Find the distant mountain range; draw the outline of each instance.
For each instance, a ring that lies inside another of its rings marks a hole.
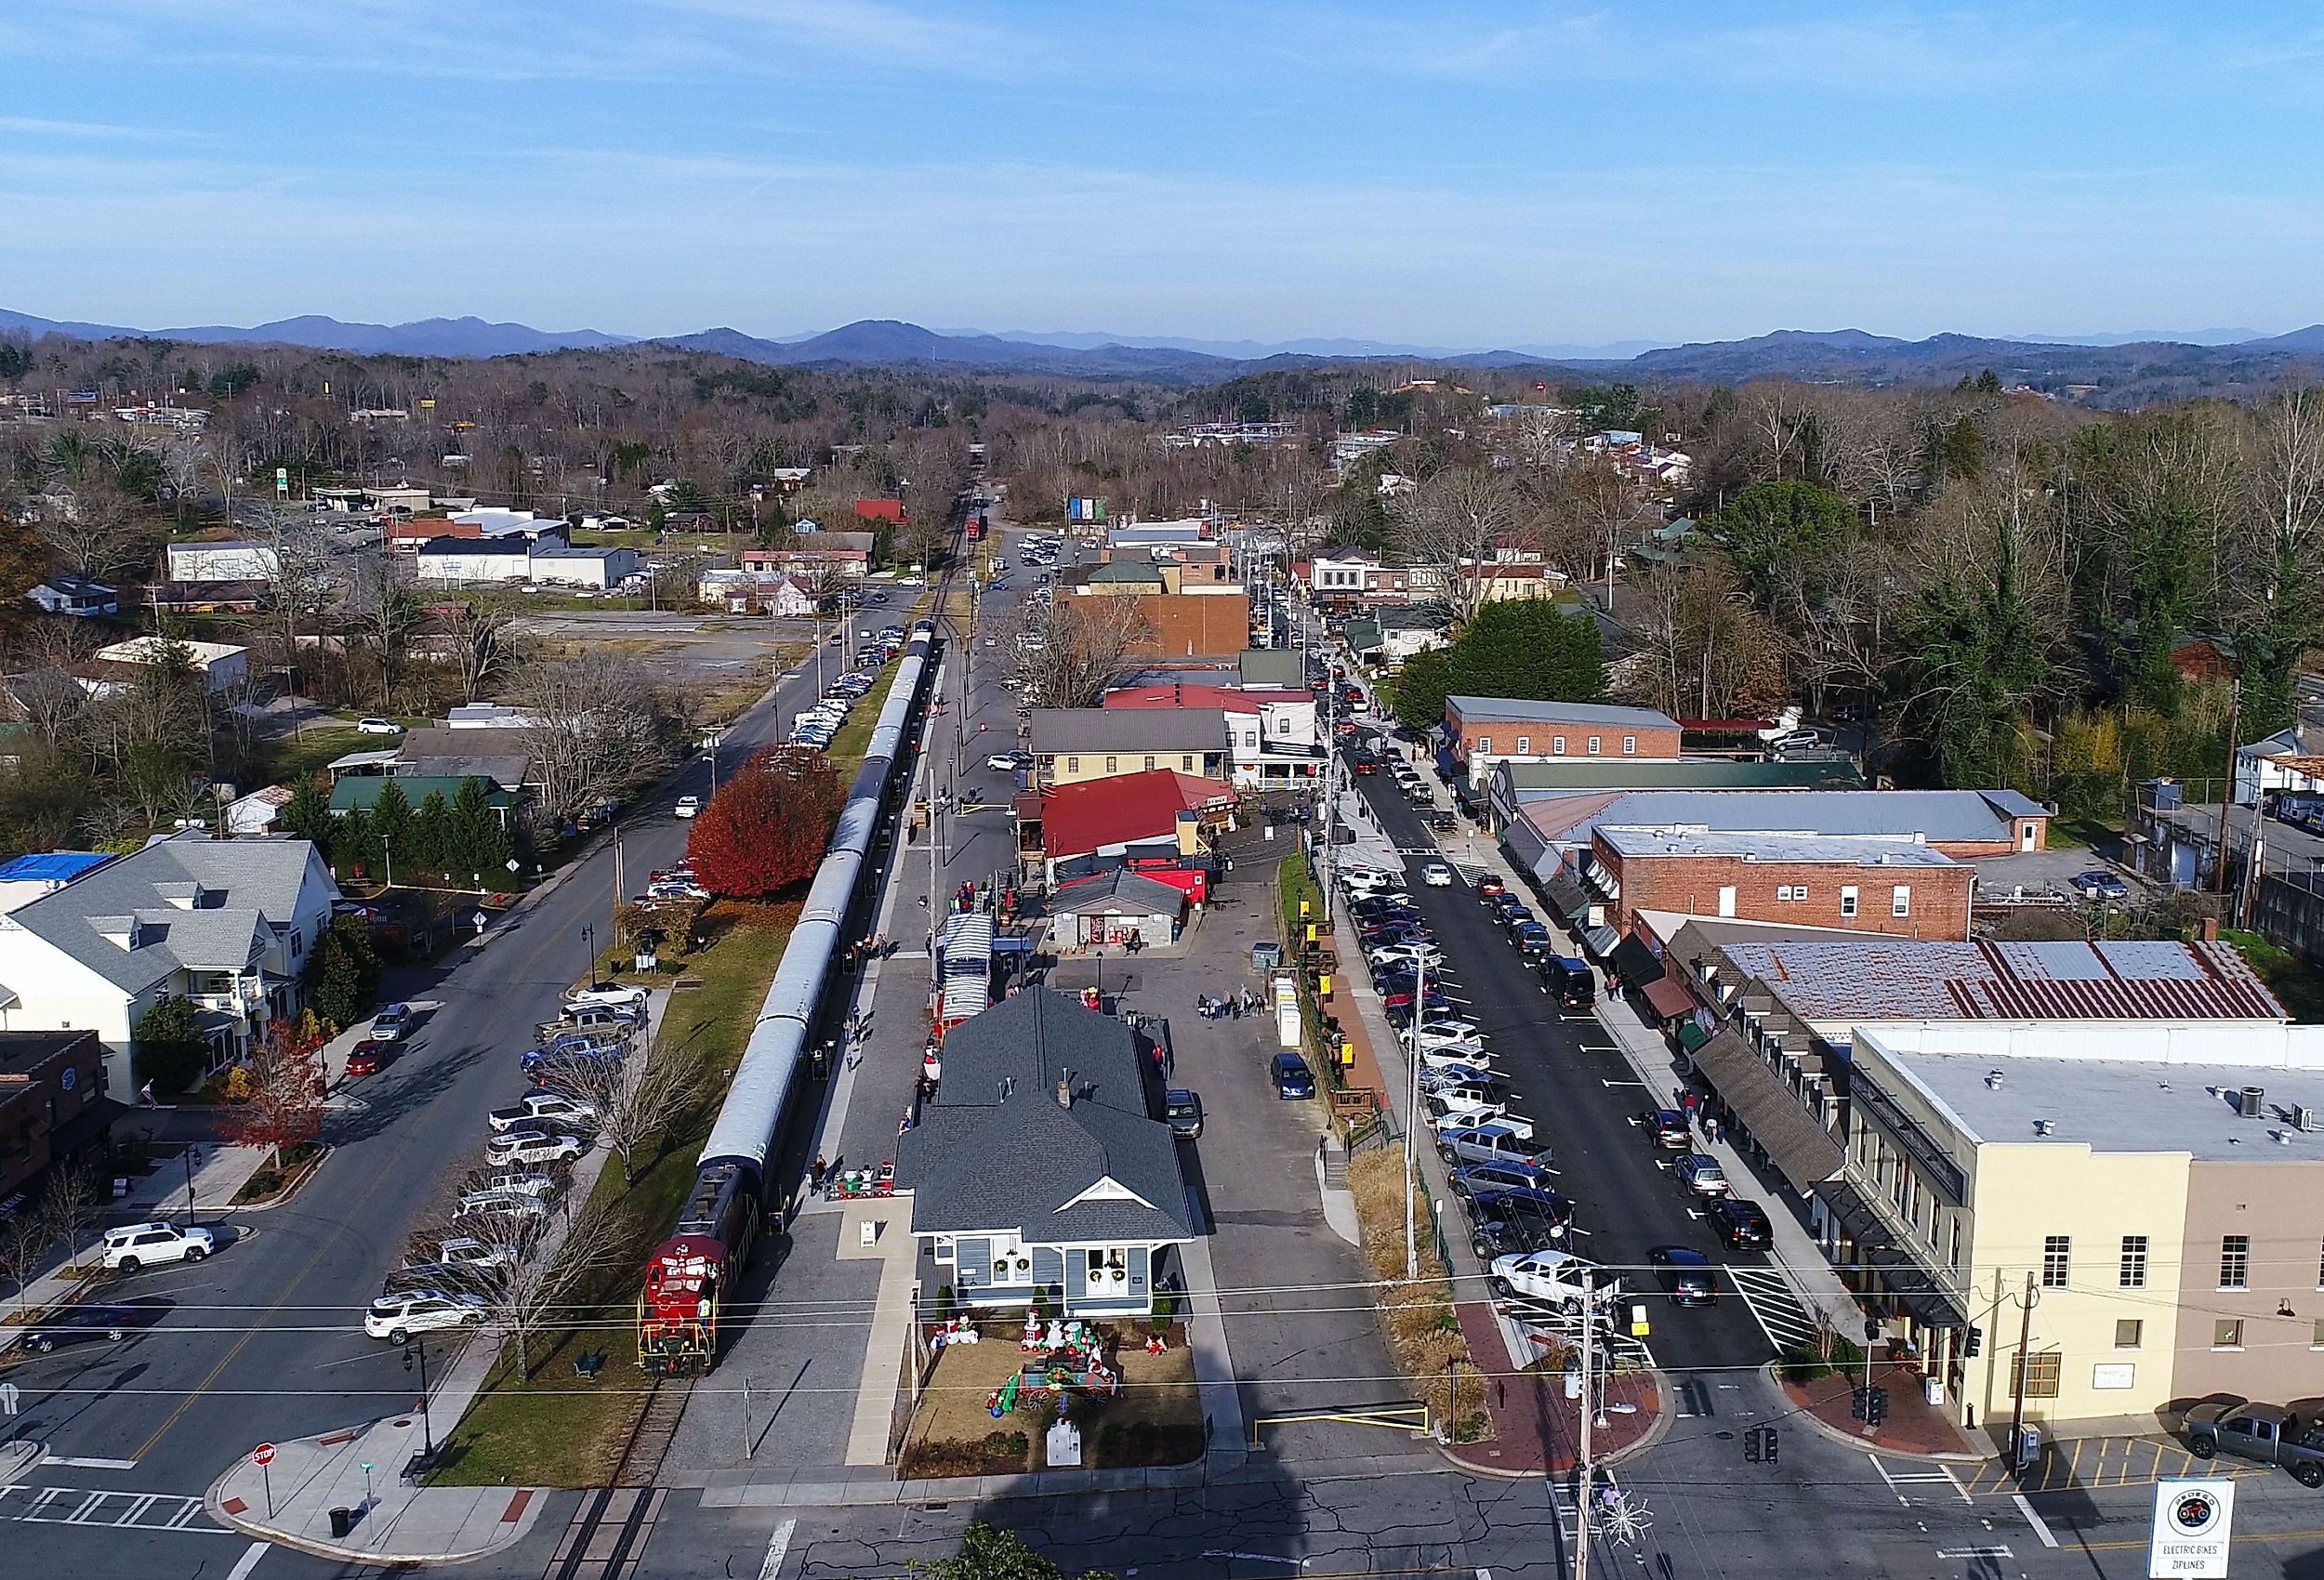
[[[384,325],[305,315],[246,327],[210,325],[153,330],[52,320],[0,309],[0,335],[60,336],[91,340],[162,338],[205,344],[272,343],[367,354],[482,358],[642,344],[667,345],[766,364],[819,368],[918,365],[1097,380],[1140,380],[1194,387],[1254,373],[1365,362],[1424,362],[1433,366],[1531,369],[1591,375],[1734,382],[1771,376],[1872,385],[1948,383],[1991,369],[2006,382],[2048,389],[2091,385],[2104,404],[2122,404],[2265,386],[2310,357],[2324,356],[2324,323],[2269,337],[2240,330],[2205,330],[2179,337],[2084,336],[1991,338],[1946,334],[1912,341],[1851,329],[1825,332],[1784,330],[1746,339],[1679,345],[1633,340],[1603,345],[1522,345],[1486,351],[1412,346],[1353,339],[1308,339],[1274,343],[1114,336],[1091,332],[938,331],[894,320],[864,320],[822,333],[770,339],[722,327],[651,340],[588,330],[554,332],[467,317]]]

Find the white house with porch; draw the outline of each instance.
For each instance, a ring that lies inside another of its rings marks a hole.
[[[912,1231],[935,1263],[934,1281],[951,1286],[961,1304],[1028,1308],[1038,1295],[1062,1318],[1144,1316],[1162,1280],[1175,1280],[1173,1248],[1195,1238],[1194,1219],[1176,1141],[1159,1114],[1159,1075],[1150,1051],[1126,1025],[1050,989],[1031,987],[952,1029],[944,1047],[942,1084],[917,1126],[897,1139],[897,1185],[912,1196]]]
[[[108,1089],[126,1101],[141,1084],[131,1056],[136,1026],[145,1012],[165,998],[183,994],[197,1006],[211,1071],[238,1060],[270,1019],[293,1016],[303,1004],[299,978],[339,895],[331,875],[310,842],[292,839],[217,839],[195,830],[154,840],[134,854],[97,865],[0,917],[0,1031],[94,1029],[104,1042]]]

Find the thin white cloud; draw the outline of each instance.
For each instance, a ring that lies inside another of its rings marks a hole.
[[[32,137],[54,138],[127,141],[180,140],[198,135],[179,128],[58,120],[0,114],[0,134],[10,133]]]

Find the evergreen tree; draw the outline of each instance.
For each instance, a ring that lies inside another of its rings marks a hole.
[[[412,868],[413,812],[408,798],[400,785],[391,777],[385,783],[371,809],[371,825],[383,857],[382,873],[391,873],[395,863],[403,862],[408,875]]]
[[[338,830],[325,796],[312,776],[301,777],[293,788],[292,798],[284,807],[280,818],[281,824],[289,835],[313,842],[327,863],[331,859],[332,842]]]
[[[442,873],[447,868],[445,850],[451,822],[449,804],[441,790],[431,790],[422,801],[414,819],[412,831],[413,864],[416,870]]]
[[[334,1033],[345,1029],[370,1012],[377,999],[379,966],[366,924],[355,916],[340,916],[323,934],[310,958],[305,977],[308,995],[314,1011]]]
[[[206,1048],[199,1029],[197,1007],[185,995],[172,995],[156,1002],[139,1019],[134,1030],[132,1079],[139,1083],[151,1082],[158,1094],[173,1094],[189,1088],[201,1074]]]

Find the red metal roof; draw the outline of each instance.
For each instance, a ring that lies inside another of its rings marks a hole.
[[[1109,846],[1158,839],[1174,834],[1180,813],[1231,803],[1235,793],[1226,783],[1169,770],[1155,770],[1056,787],[1042,796],[1043,852],[1051,859],[1088,854]]]
[[[1179,681],[1121,688],[1104,692],[1100,704],[1106,708],[1214,708],[1229,712],[1256,713],[1263,704],[1313,703],[1313,694],[1305,691],[1245,689]]]

